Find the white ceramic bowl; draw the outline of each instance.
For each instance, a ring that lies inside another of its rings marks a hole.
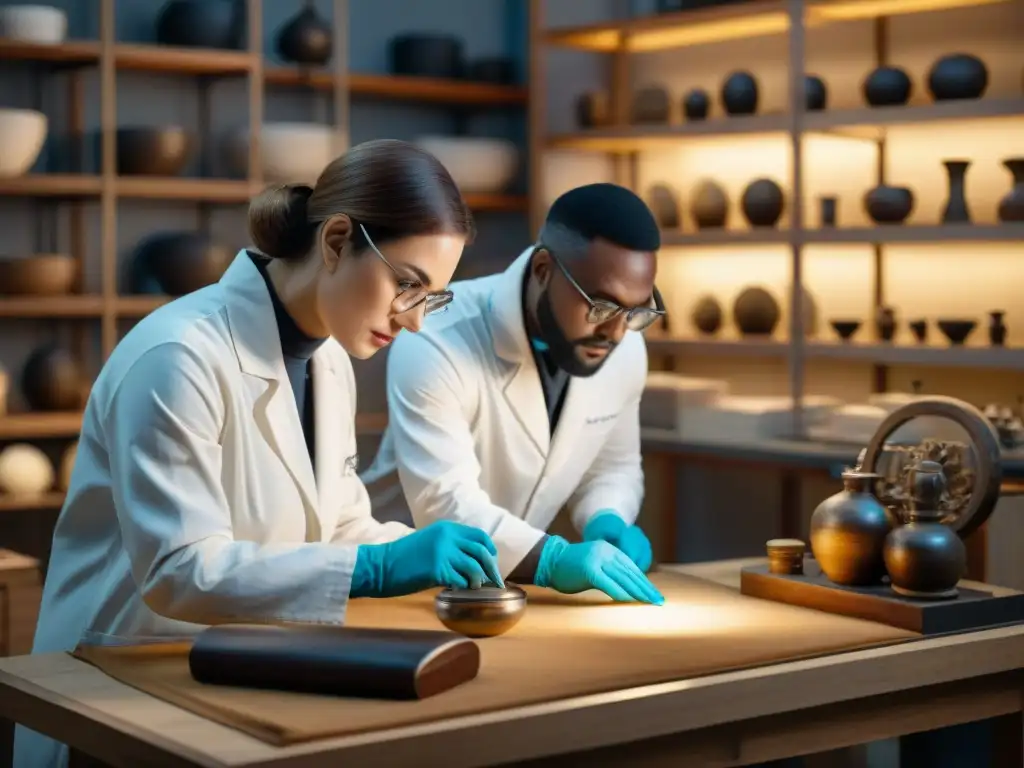
[[[43,494],[52,489],[55,477],[54,468],[47,456],[38,448],[32,445],[15,443],[0,451],[0,490],[8,494],[19,497],[33,497]]]
[[[516,145],[509,140],[473,137],[423,136],[414,141],[418,146],[434,155],[447,169],[463,194],[502,192],[512,181],[518,169],[519,151]]]
[[[44,5],[12,5],[0,7],[0,38],[42,44],[59,44],[65,40],[67,31],[67,16],[61,9]]]
[[[314,183],[326,165],[347,150],[347,138],[332,127],[313,123],[267,123],[262,126],[260,138],[263,180],[272,183]],[[232,173],[245,176],[248,172],[249,131],[248,126],[234,130],[227,138],[225,150],[226,158]]]
[[[37,111],[22,109],[0,109],[0,177],[12,177],[22,175],[32,167],[41,152],[47,134],[48,122],[46,115]]]

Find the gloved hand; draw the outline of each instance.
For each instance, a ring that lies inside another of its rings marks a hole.
[[[592,541],[601,540],[609,542],[618,548],[632,560],[644,574],[650,570],[653,559],[652,547],[649,540],[637,525],[629,525],[617,514],[611,510],[601,510],[594,515],[584,528],[582,533],[584,541]]]
[[[571,594],[597,588],[618,602],[642,602],[663,605],[664,598],[649,580],[626,555],[614,546],[604,541],[595,541],[571,544],[559,536],[550,536],[542,550],[534,581],[537,586],[549,587],[563,593]]]
[[[410,594],[437,586],[456,588],[478,588],[489,582],[503,587],[504,583],[498,569],[495,546],[488,535],[480,529],[448,521],[438,521],[397,540],[384,544],[359,546],[350,593],[352,597],[391,597]]]

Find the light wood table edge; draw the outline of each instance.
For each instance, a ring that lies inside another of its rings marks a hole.
[[[0,659],[0,716],[33,725],[115,765],[195,766],[263,765],[314,766],[342,758],[355,764],[409,764],[441,760],[453,768],[529,759],[663,737],[910,690],[1003,675],[1012,688],[999,694],[1000,707],[1006,708],[1006,696],[1020,690],[1016,672],[1024,668],[1024,627],[1016,626],[930,639],[601,694],[278,749],[138,692],[65,655]],[[87,677],[101,700],[117,696],[129,714],[120,717],[60,694],[60,677],[72,674]],[[161,711],[190,733],[187,743],[130,721],[132,713]],[[17,672],[48,665],[67,670],[52,677],[56,685],[32,682],[32,676]],[[27,705],[24,693],[50,700],[52,705]],[[473,744],[472,752],[453,748],[453,743]],[[58,706],[70,710],[70,717],[57,717]],[[158,759],[157,747],[169,753]],[[199,744],[212,745],[200,753]]]

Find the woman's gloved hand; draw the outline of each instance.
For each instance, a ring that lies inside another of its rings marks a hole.
[[[383,544],[359,546],[350,595],[354,597],[392,597],[410,594],[437,586],[456,588],[477,588],[489,582],[504,587],[496,561],[497,550],[489,536],[480,529],[448,521],[439,521],[395,541]]]
[[[584,541],[606,541],[615,546],[630,558],[643,573],[650,571],[653,560],[653,551],[649,540],[637,525],[628,525],[614,510],[601,510],[594,515],[584,528],[582,533]]]
[[[618,602],[640,602],[662,605],[665,599],[632,560],[612,544],[602,540],[571,544],[559,536],[550,536],[543,548],[534,581],[537,586],[549,587],[563,593],[571,594],[597,588]]]

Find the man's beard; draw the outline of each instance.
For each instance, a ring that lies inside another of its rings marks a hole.
[[[549,291],[545,290],[539,298],[536,311],[536,316],[542,339],[548,346],[548,354],[553,362],[562,370],[574,377],[588,377],[597,373],[615,350],[615,343],[602,337],[591,336],[576,340],[569,340],[557,322],[551,306]],[[581,358],[579,352],[582,347],[601,347],[609,350],[605,356],[595,361],[587,361]]]

